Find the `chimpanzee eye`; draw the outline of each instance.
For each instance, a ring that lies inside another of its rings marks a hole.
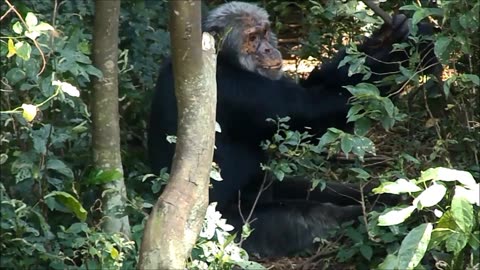
[[[253,42],[254,41],[256,40],[257,36],[256,34],[253,34],[249,36],[249,41]]]

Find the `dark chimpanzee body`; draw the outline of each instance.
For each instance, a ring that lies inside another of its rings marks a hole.
[[[214,161],[220,165],[223,182],[212,181],[213,187],[210,192],[210,201],[218,201],[218,208],[238,230],[242,224],[238,211],[238,195],[241,190],[241,206],[247,214],[263,180],[263,173],[259,164],[266,161],[266,155],[260,146],[260,142],[271,138],[277,128],[264,120],[271,118],[290,116],[290,128],[300,130],[307,126],[315,133],[322,134],[329,127],[345,128],[349,94],[342,86],[358,84],[362,76],[347,77],[347,67],[337,69],[338,64],[343,57],[343,51],[333,60],[312,73],[302,86],[284,77],[281,70],[281,55],[277,48],[276,36],[269,29],[270,25],[266,11],[254,5],[240,2],[231,2],[214,9],[204,21],[204,30],[216,34],[221,43],[217,63],[217,120],[222,130],[216,136]],[[359,192],[350,186],[341,184],[329,184],[330,190],[310,192],[310,202],[305,199],[310,183],[306,181],[282,181],[274,184],[270,189],[270,195],[256,206],[252,226],[255,230],[243,245],[248,251],[263,256],[280,256],[310,247],[315,237],[325,235],[326,230],[342,222],[356,217],[361,213],[359,206],[337,193],[358,198]],[[149,154],[153,171],[157,174],[163,166],[170,168],[175,146],[166,141],[166,135],[176,135],[177,123],[177,113],[172,66],[168,61],[161,70],[153,100],[148,137]],[[408,57],[402,53],[391,54],[392,43],[405,40],[409,32],[405,16],[399,15],[394,17],[393,26],[385,26],[359,47],[363,51],[381,61],[366,61],[373,70],[385,72],[398,70],[398,64],[382,64],[391,61],[404,60]]]

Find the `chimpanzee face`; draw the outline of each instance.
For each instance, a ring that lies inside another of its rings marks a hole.
[[[243,43],[240,52],[239,58],[244,57],[243,61],[240,59],[240,62],[244,64],[250,70],[254,69],[256,71],[260,74],[275,80],[280,78],[282,74],[281,67],[282,69],[282,56],[280,52],[276,47],[276,40],[270,29],[270,24],[266,22],[245,28],[242,34],[242,39]]]
[[[231,2],[211,11],[205,22],[205,30],[214,33],[218,38],[220,45],[220,51],[226,52],[236,60],[246,70],[257,73],[273,80],[277,80],[281,78],[283,74],[282,69],[282,56],[280,52],[277,48],[277,40],[270,28],[270,23],[268,19],[268,13],[263,9],[251,4],[238,2]]]

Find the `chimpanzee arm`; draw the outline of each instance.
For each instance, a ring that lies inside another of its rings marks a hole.
[[[366,82],[372,82],[380,80],[385,76],[399,70],[400,64],[405,63],[409,56],[404,52],[399,51],[395,52],[391,52],[393,48],[393,44],[407,40],[409,33],[409,21],[404,15],[400,14],[393,17],[392,26],[388,25],[384,25],[369,38],[366,39],[362,44],[358,46],[359,51],[363,52],[368,55],[365,63],[375,74],[370,77]],[[348,77],[348,71],[349,65],[338,68],[339,63],[347,56],[344,48],[330,61],[325,63],[319,68],[314,69],[306,80],[301,83],[306,88],[314,88],[320,85],[325,89],[332,91],[346,85],[354,85],[363,81],[363,74],[357,74]],[[431,49],[432,42],[424,43],[419,45],[423,60],[422,65],[427,66],[437,63],[439,63]],[[418,25],[420,34],[425,35],[429,35],[433,34],[434,30],[432,25],[427,23],[421,23]],[[437,71],[431,68],[427,71],[434,73]]]
[[[348,110],[347,103],[348,97],[338,93],[328,93],[318,90],[307,90],[289,79],[271,80],[260,75],[227,65],[219,62],[217,72],[217,85],[218,93],[217,118],[222,127],[234,134],[243,134],[247,137],[256,135],[262,139],[270,138],[275,131],[275,127],[265,122],[266,118],[291,117],[289,124],[292,129],[300,130],[307,126],[313,129],[322,131],[331,126],[329,121],[341,115],[343,123]]]

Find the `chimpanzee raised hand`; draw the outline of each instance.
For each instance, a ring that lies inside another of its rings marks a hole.
[[[239,2],[230,2],[216,8],[210,12],[204,23],[204,31],[215,34],[220,45],[217,61],[217,120],[223,131],[216,136],[215,162],[220,165],[223,182],[214,181],[209,200],[218,202],[218,207],[238,230],[242,224],[238,211],[239,194],[241,190],[241,207],[248,211],[253,202],[252,190],[256,194],[264,176],[259,164],[267,161],[259,142],[271,138],[277,129],[265,119],[290,116],[289,126],[293,129],[302,129],[307,126],[315,133],[322,134],[330,127],[345,128],[349,94],[342,86],[361,83],[361,76],[347,77],[347,67],[336,68],[346,52],[341,52],[330,62],[313,71],[309,78],[301,86],[283,76],[281,69],[282,57],[277,48],[277,38],[271,31],[267,11],[252,4]],[[305,195],[310,185],[309,181],[287,181],[273,184],[270,200],[263,199],[255,208],[253,227],[254,231],[244,246],[248,251],[263,256],[277,256],[284,255],[310,247],[315,237],[324,235],[327,229],[361,214],[359,206],[354,205],[355,201],[346,198],[359,198],[359,191],[351,186],[342,184],[327,184],[331,188],[324,192],[312,191],[307,202]],[[148,133],[148,146],[152,171],[158,173],[163,166],[170,168],[175,146],[166,141],[166,135],[175,135],[177,130],[177,111],[171,62],[167,62],[161,69],[153,100]],[[399,64],[384,64],[388,62],[408,60],[408,56],[400,52],[390,53],[393,42],[405,41],[409,32],[406,16],[398,15],[393,18],[393,26],[384,26],[358,48],[373,57],[366,62],[373,71],[389,72],[399,70]],[[437,62],[432,53],[426,61]],[[374,76],[370,81],[380,79]]]

